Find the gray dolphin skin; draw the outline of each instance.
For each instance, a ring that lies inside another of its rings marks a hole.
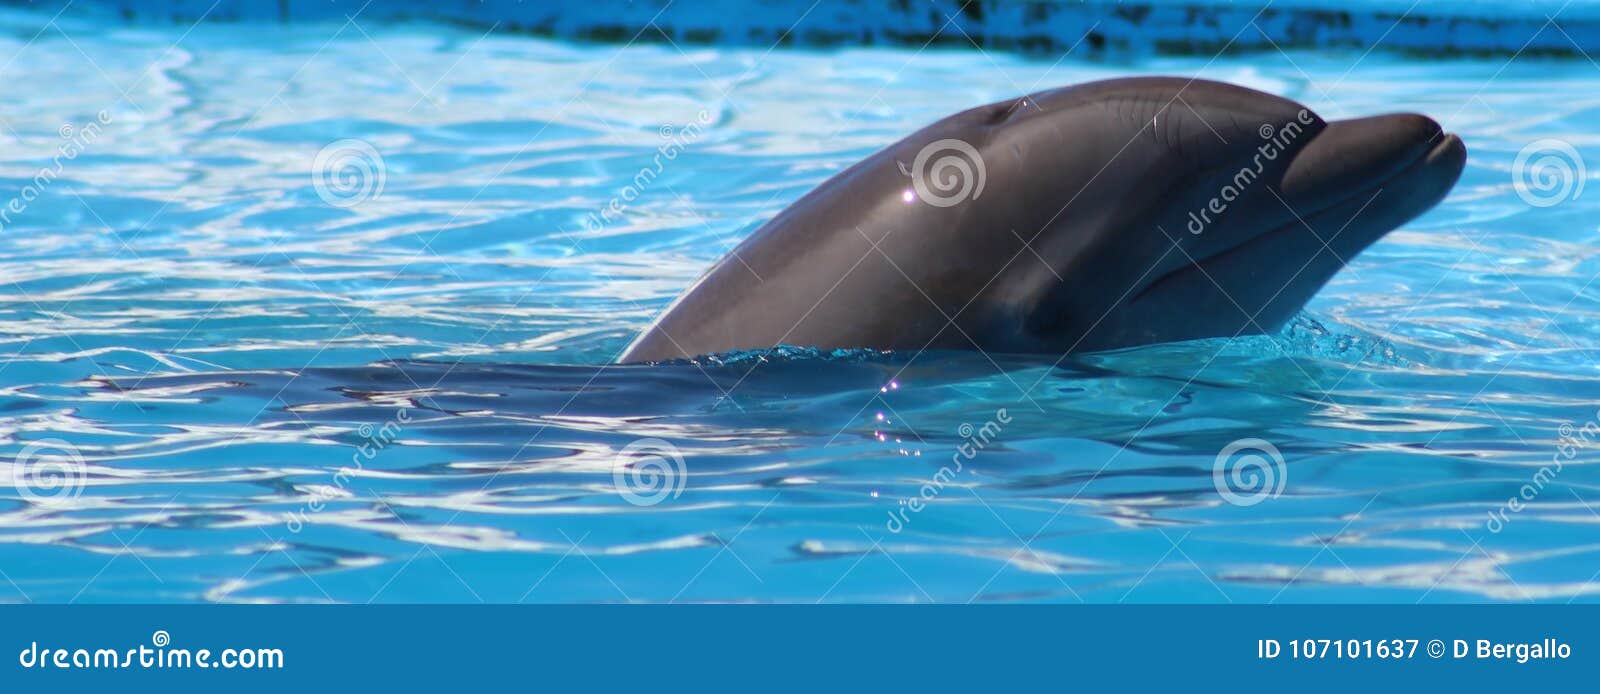
[[[1292,100],[1225,83],[1175,78],[1129,78],[1081,84],[975,108],[945,118],[842,171],[788,207],[722,258],[623,352],[622,363],[660,361],[781,345],[909,351],[954,350],[1062,355],[1172,341],[1268,332],[1279,329],[1351,258],[1389,232],[1437,204],[1458,180],[1467,156],[1462,141],[1422,114],[1394,114],[1328,122]]]

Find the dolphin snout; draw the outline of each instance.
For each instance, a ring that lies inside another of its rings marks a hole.
[[[1436,121],[1421,114],[1399,113],[1331,122],[1298,152],[1284,176],[1281,189],[1287,201],[1302,214],[1308,214],[1325,208],[1346,198],[1355,192],[1373,189],[1405,171],[1441,144],[1442,129]]]
[[[1293,213],[1285,222],[1197,262],[1198,271],[1188,266],[1159,278],[1136,298],[1136,304],[1158,316],[1168,339],[1273,331],[1288,321],[1345,263],[1384,235],[1434,206],[1450,191],[1465,165],[1466,151],[1462,141],[1425,116],[1409,113],[1331,122],[1295,153],[1281,180],[1279,195]],[[1174,307],[1236,307],[1238,311],[1177,311]]]

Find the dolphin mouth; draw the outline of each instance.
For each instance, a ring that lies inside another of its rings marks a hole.
[[[1350,259],[1389,232],[1427,211],[1443,199],[1458,179],[1466,162],[1466,147],[1458,136],[1445,132],[1434,120],[1417,114],[1396,114],[1330,122],[1295,154],[1280,180],[1270,185],[1284,216],[1269,219],[1264,229],[1210,255],[1191,255],[1192,260],[1151,282],[1133,298],[1133,302],[1219,303],[1231,313],[1235,306],[1244,319],[1236,324],[1240,333],[1270,332],[1288,321]],[[1195,287],[1202,288],[1205,298],[1195,299]]]
[[[1445,132],[1433,119],[1417,114],[1395,114],[1331,122],[1296,154],[1272,192],[1283,208],[1284,220],[1211,255],[1193,255],[1193,260],[1152,281],[1139,295],[1149,294],[1171,279],[1232,260],[1239,255],[1255,255],[1261,262],[1293,262],[1295,257],[1273,258],[1269,254],[1289,249],[1282,236],[1306,236],[1306,247],[1331,250],[1344,262],[1379,238],[1436,205],[1453,187],[1465,165],[1466,147],[1457,135]]]
[[[1403,113],[1331,122],[1296,154],[1285,173],[1279,187],[1284,204],[1299,216],[1310,217],[1358,197],[1387,189],[1405,189],[1406,195],[1388,196],[1385,206],[1411,208],[1418,214],[1433,206],[1455,183],[1465,162],[1465,145],[1458,136],[1445,132],[1435,120],[1419,114]],[[1438,192],[1436,196],[1419,199],[1417,194]]]

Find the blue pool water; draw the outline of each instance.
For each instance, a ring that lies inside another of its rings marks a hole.
[[[0,601],[518,602],[615,601],[1564,601],[1594,596],[1600,561],[1600,475],[1581,431],[1596,422],[1600,189],[1578,190],[1600,155],[1600,68],[1588,60],[1498,56],[1426,61],[1360,50],[1079,62],[935,49],[788,50],[570,44],[427,25],[118,25],[16,11],[0,17],[0,69],[15,87],[0,94],[0,207],[16,196],[22,210],[0,220],[0,451],[17,459],[0,488]],[[1301,100],[1331,119],[1400,109],[1427,112],[1464,137],[1472,155],[1449,200],[1361,255],[1283,335],[1160,346],[1063,360],[954,354],[735,355],[691,365],[606,366],[629,340],[734,242],[838,169],[954,109],[1084,80],[1160,72],[1233,81]],[[1518,152],[1548,138],[1575,176],[1518,192]],[[1269,493],[1217,487],[1218,454],[1242,444],[1243,473],[1268,472]],[[668,149],[657,177],[634,183]],[[615,199],[621,214],[593,221]]]

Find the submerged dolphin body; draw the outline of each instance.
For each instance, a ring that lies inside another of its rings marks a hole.
[[[1400,114],[1327,122],[1294,101],[1229,84],[1170,78],[1133,78],[1081,84],[971,109],[936,122],[839,173],[780,213],[713,266],[622,354],[622,362],[657,361],[777,345],[898,350],[979,349],[989,352],[1062,354],[1199,338],[1270,332],[1284,325],[1353,255],[1442,200],[1460,175],[1466,155],[1463,143],[1424,115]]]

